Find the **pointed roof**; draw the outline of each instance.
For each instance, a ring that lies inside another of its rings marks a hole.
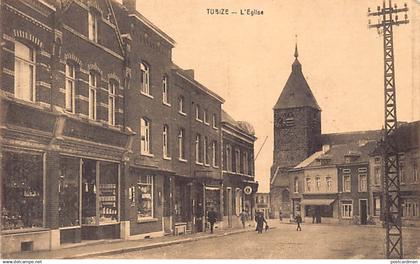
[[[321,110],[306,80],[303,75],[302,71],[302,67],[298,59],[298,51],[296,43],[294,56],[295,60],[292,65],[292,71],[273,109],[284,109],[300,107],[311,107],[316,109]]]

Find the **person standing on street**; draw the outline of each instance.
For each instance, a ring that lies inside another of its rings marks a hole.
[[[245,225],[248,218],[248,214],[247,211],[243,210],[242,211],[240,214],[240,219],[242,223],[243,228],[245,228]]]
[[[297,216],[296,214],[295,220],[297,224],[296,232],[297,231],[302,231],[300,223],[301,225],[302,221],[302,217],[298,214]]]
[[[262,212],[257,212],[255,218],[256,224],[257,224],[256,228],[256,232],[257,230],[259,234],[262,233],[264,225],[264,222],[267,226],[267,221],[266,221]]]
[[[210,224],[210,230],[212,234],[213,232],[214,224],[217,220],[217,214],[212,207],[211,207],[209,211],[208,212],[207,219]]]

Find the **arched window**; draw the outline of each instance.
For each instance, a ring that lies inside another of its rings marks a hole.
[[[168,125],[164,125],[163,128],[163,156],[164,158],[168,158],[169,156],[169,130]]]
[[[96,118],[96,102],[97,102],[96,98],[97,90],[99,87],[100,78],[99,74],[94,71],[90,71],[89,76],[89,87],[88,106],[88,115],[90,119],[95,120]]]
[[[14,91],[15,97],[21,99],[34,102],[35,100],[35,74],[36,70],[35,57],[35,51],[31,48],[26,45],[19,42],[15,42],[15,56],[14,67],[15,65]]]
[[[115,80],[109,80],[108,93],[108,123],[111,125],[115,125],[115,114],[116,96],[116,92],[118,88],[119,85],[117,81]]]
[[[140,127],[141,147],[141,154],[150,154],[150,148],[151,144],[150,133],[151,125],[149,120],[145,118],[142,118],[140,123]]]
[[[141,85],[141,92],[145,94],[150,95],[150,67],[144,62],[143,61],[140,65],[140,69],[141,73],[140,77]]]
[[[65,82],[65,110],[72,113],[75,113],[75,94],[76,78],[75,80],[76,69],[75,64],[71,62],[67,62],[65,69],[65,77],[66,81]]]

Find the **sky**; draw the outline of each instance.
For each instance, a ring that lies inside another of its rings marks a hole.
[[[273,157],[273,108],[290,74],[296,40],[304,75],[322,111],[322,133],[328,133],[380,129],[383,125],[383,39],[375,29],[368,29],[367,7],[373,10],[383,1],[377,0],[299,0],[146,0],[137,0],[137,10],[177,42],[173,52],[173,62],[185,69],[195,69],[195,79],[224,98],[223,108],[235,119],[247,121],[254,126],[258,138],[255,144],[255,154],[262,148],[256,162],[256,180],[260,182],[259,192],[269,192],[270,167]],[[417,95],[419,87],[414,90],[412,83],[412,23],[394,28],[394,40],[397,98],[397,113],[399,121],[412,121],[420,118],[413,110],[420,105],[412,101],[420,101]],[[239,13],[236,15],[209,15],[207,9],[228,9]],[[262,10],[264,15],[245,16],[239,14],[241,9]],[[410,8],[415,5],[415,0],[407,0]],[[395,1],[398,5],[403,6],[404,1]],[[372,23],[378,22],[373,18]]]

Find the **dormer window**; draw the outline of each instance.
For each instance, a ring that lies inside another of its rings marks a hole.
[[[98,15],[95,11],[91,10],[88,14],[88,36],[89,40],[90,40],[97,43],[98,41]]]

